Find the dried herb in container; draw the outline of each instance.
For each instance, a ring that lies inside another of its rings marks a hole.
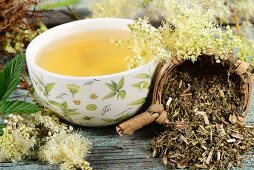
[[[154,156],[158,156],[162,158],[163,163],[171,168],[185,168],[224,169],[241,165],[242,155],[248,151],[252,144],[254,139],[254,127],[245,124],[245,117],[248,110],[251,93],[251,87],[252,65],[239,60],[235,62],[231,54],[227,60],[217,63],[214,58],[208,55],[203,55],[198,58],[198,61],[194,62],[188,60],[184,61],[181,57],[171,59],[160,71],[157,78],[153,95],[153,103],[149,109],[145,112],[119,125],[117,129],[120,134],[131,134],[136,130],[147,124],[155,121],[165,126],[165,131],[153,140],[150,147]]]

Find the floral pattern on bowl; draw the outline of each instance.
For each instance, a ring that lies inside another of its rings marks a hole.
[[[131,72],[131,74],[126,74],[114,76],[110,79],[100,78],[90,78],[92,79],[85,78],[79,82],[71,81],[59,81],[55,80],[50,77],[43,76],[34,70],[30,71],[30,75],[36,91],[37,95],[47,108],[57,113],[62,118],[73,123],[86,126],[103,126],[115,124],[121,122],[134,115],[140,108],[145,101],[149,91],[150,85],[157,63],[155,62],[150,62],[137,71]]]

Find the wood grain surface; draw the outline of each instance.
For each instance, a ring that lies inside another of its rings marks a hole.
[[[152,158],[147,146],[152,138],[156,136],[159,132],[163,130],[162,126],[156,124],[152,124],[136,132],[132,136],[128,136],[120,137],[116,132],[114,126],[109,127],[97,128],[93,128],[78,126],[73,125],[76,130],[81,131],[83,135],[90,138],[93,143],[93,146],[91,150],[91,154],[87,157],[92,166],[95,170],[99,169],[112,170],[146,170],[144,169],[153,170],[162,170],[166,169],[159,158]],[[56,166],[46,165],[43,164],[37,160],[28,160],[15,164],[8,162],[4,163],[0,163],[0,170],[55,170],[59,169]],[[242,168],[234,168],[239,169],[249,170],[254,169],[254,154],[253,149],[246,155]],[[250,113],[248,115],[248,123],[254,123],[254,89],[251,101]],[[17,90],[12,97],[14,99],[22,99],[26,92],[22,90]]]

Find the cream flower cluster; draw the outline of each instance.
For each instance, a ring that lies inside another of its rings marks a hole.
[[[110,0],[109,4],[107,0],[102,0],[96,4],[92,10],[93,14],[93,17],[118,17],[131,18],[135,19],[139,16],[148,16],[152,18],[151,20],[154,21],[164,20],[164,24],[156,30],[150,28],[147,19],[138,21],[130,27],[133,35],[131,41],[129,42],[130,48],[135,54],[126,58],[131,68],[139,66],[147,60],[155,57],[162,59],[168,58],[171,56],[182,56],[183,58],[195,61],[200,54],[207,53],[212,51],[217,62],[219,62],[227,58],[228,53],[234,53],[238,52],[236,56],[242,60],[253,61],[254,49],[254,43],[250,41],[243,36],[236,36],[232,30],[228,27],[223,28],[218,24],[234,22],[232,14],[232,9],[234,9],[242,24],[241,25],[240,33],[246,36],[250,35],[252,25],[250,21],[254,16],[254,11],[253,0],[230,0],[225,2],[224,0],[213,0],[209,1],[203,0],[146,0],[127,3],[122,0],[120,4],[118,0]],[[123,12],[122,7],[130,9],[128,12]]]
[[[142,19],[138,19],[134,24],[130,24],[129,27],[132,33],[132,37],[126,42],[129,49],[133,52],[134,56],[129,56],[125,59],[128,63],[130,68],[138,67],[146,62],[151,60],[154,58],[160,60],[166,60],[170,58],[171,54],[169,51],[164,48],[163,39],[163,38],[159,31],[150,25],[148,20],[149,19],[146,18]]]
[[[73,127],[60,123],[58,119],[54,116],[50,116],[40,113],[35,114],[26,116],[23,117],[19,115],[9,115],[8,119],[6,120],[7,126],[4,130],[4,135],[0,137],[0,162],[5,161],[9,161],[16,162],[21,160],[25,157],[30,156],[34,156],[45,162],[47,162],[51,164],[60,165],[60,169],[66,170],[69,169],[74,169],[91,170],[90,164],[85,160],[90,148],[91,144],[89,140],[78,133],[73,131]],[[38,153],[37,157],[35,153]]]
[[[234,35],[233,31],[228,26],[224,28],[217,23],[214,10],[208,10],[204,13],[202,6],[195,4],[191,4],[190,2],[174,0],[165,0],[165,7],[168,12],[167,19],[160,27],[156,29],[149,24],[147,19],[140,19],[129,26],[132,33],[132,37],[127,43],[135,55],[128,57],[127,60],[132,68],[144,63],[144,61],[148,61],[152,58],[158,58],[161,60],[166,60],[172,56],[179,56],[189,60],[196,61],[200,55],[205,54],[212,53],[217,62],[227,59],[227,56],[234,53],[238,49],[240,49],[243,40],[238,36]],[[237,53],[241,55],[243,53]]]
[[[203,53],[207,53],[207,49],[212,49],[214,56],[218,62],[227,58],[228,53],[233,53],[234,49],[239,48],[241,43],[241,39],[237,36],[235,36],[229,26],[225,28],[220,27],[216,21],[215,14],[214,10],[209,9],[204,13],[202,6],[196,4],[192,4],[188,2],[179,2],[175,0],[167,0],[165,5],[168,11],[172,11],[168,16],[166,23],[162,26],[159,29],[162,35],[165,44],[167,48],[171,50],[173,56],[181,56],[185,59],[189,59],[194,61]],[[172,31],[171,26],[173,24],[175,28]]]
[[[6,161],[9,160],[13,162],[15,162],[19,161],[26,156],[32,155],[31,154],[31,152],[36,144],[36,135],[34,132],[35,126],[31,124],[31,125],[27,126],[26,123],[22,117],[18,115],[14,115],[10,114],[8,120],[5,120],[5,123],[7,123],[7,127],[3,129],[4,133],[4,135],[0,137],[0,162]]]
[[[12,54],[17,54],[15,53],[23,52],[26,43],[29,42],[38,35],[43,32],[47,30],[46,26],[44,24],[40,23],[38,28],[35,30],[33,30],[26,25],[27,21],[23,19],[23,23],[22,23],[18,26],[5,33],[5,38],[1,43],[0,41],[0,45],[3,49],[5,51]]]
[[[43,146],[40,148],[39,157],[41,160],[49,162],[51,164],[60,164],[60,168],[64,170],[77,169],[88,170],[92,169],[87,161],[84,160],[88,153],[89,148],[88,144],[90,144],[90,143],[87,139],[83,139],[82,135],[81,135],[77,133],[71,134],[67,134],[66,132],[62,131],[62,132],[55,134],[48,138],[47,143]]]

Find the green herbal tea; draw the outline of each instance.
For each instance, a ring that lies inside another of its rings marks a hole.
[[[128,39],[130,33],[126,31],[112,30],[97,30],[82,34],[63,37],[41,51],[36,61],[38,65],[48,71],[63,75],[74,76],[97,76],[110,74],[119,72],[124,71],[128,69],[126,62],[125,63],[124,58],[132,54],[127,48],[120,48],[111,42],[111,39],[117,40],[121,40]]]

